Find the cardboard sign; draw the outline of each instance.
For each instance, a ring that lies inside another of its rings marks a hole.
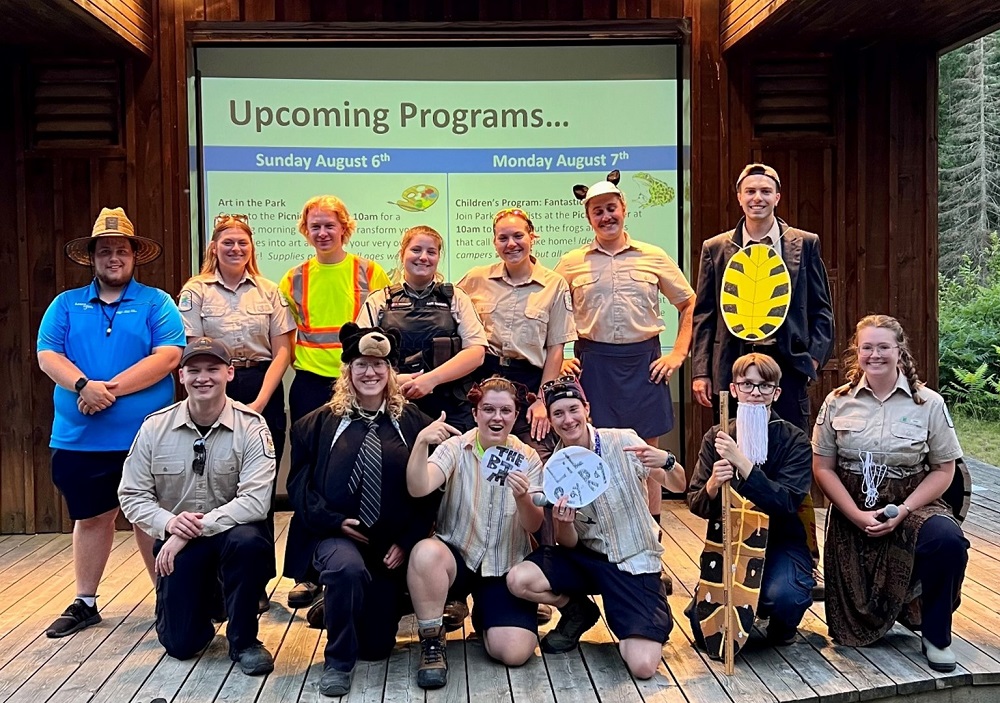
[[[554,453],[545,465],[543,483],[544,493],[549,502],[555,503],[564,495],[569,495],[568,506],[575,509],[587,506],[608,488],[608,469],[599,455],[585,448],[574,446],[565,448]]]
[[[527,459],[525,455],[509,447],[503,446],[494,446],[485,450],[481,462],[481,469],[483,476],[487,482],[503,486],[509,473],[513,471],[524,470],[527,464]]]

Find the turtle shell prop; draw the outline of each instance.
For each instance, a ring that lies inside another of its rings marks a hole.
[[[769,246],[762,244],[751,244],[737,252],[730,260],[723,275],[720,299],[722,316],[730,332],[739,339],[746,341],[760,341],[773,335],[785,321],[791,298],[791,280],[787,267],[781,257]]]
[[[769,528],[769,517],[728,485],[725,490],[730,503],[730,530],[732,549],[733,578],[730,598],[733,650],[734,657],[746,643],[755,619],[760,593]],[[712,659],[724,660],[726,629],[725,625],[724,534],[723,517],[709,520],[704,550],[701,556],[700,575],[692,600],[685,613],[690,618],[696,643],[706,651]]]

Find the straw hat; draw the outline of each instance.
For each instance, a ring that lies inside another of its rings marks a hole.
[[[92,263],[89,246],[97,237],[125,237],[131,242],[135,252],[135,265],[142,265],[150,262],[159,257],[162,252],[162,246],[153,240],[135,235],[133,225],[126,215],[121,207],[112,209],[108,208],[102,209],[94,225],[91,236],[74,239],[65,244],[65,254],[75,263],[89,267]]]

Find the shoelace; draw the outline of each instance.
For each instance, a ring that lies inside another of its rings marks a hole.
[[[424,659],[426,664],[436,664],[444,659],[444,651],[437,640],[430,639],[422,641]]]

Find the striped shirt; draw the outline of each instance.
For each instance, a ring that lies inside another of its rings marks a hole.
[[[502,576],[531,552],[529,534],[520,524],[515,500],[511,488],[484,480],[476,447],[477,430],[473,429],[460,436],[450,438],[436,448],[427,461],[436,466],[445,476],[442,500],[438,512],[436,533],[438,538],[457,549],[470,569],[488,577]],[[525,472],[533,486],[541,485],[542,464],[535,450],[511,434],[505,445],[527,456]]]
[[[605,492],[587,506],[578,510],[575,524],[580,544],[605,556],[621,570],[633,574],[657,573],[661,571],[660,557],[664,550],[658,540],[658,527],[648,511],[646,481],[649,471],[633,453],[624,451],[625,447],[641,446],[646,443],[631,429],[596,429],[588,424],[590,436],[590,450],[598,452],[608,468],[609,485]],[[560,441],[554,452],[565,447]]]

